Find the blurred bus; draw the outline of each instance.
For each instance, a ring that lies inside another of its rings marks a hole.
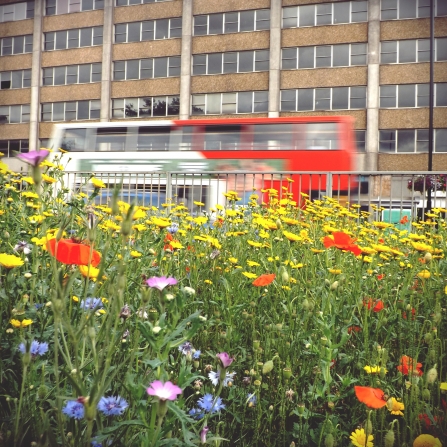
[[[298,117],[234,119],[206,119],[159,121],[137,121],[55,124],[50,147],[56,151],[60,148],[69,152],[64,159],[69,161],[65,171],[92,172],[98,175],[109,173],[122,174],[137,191],[142,188],[138,183],[138,173],[182,172],[189,175],[214,171],[214,178],[226,180],[227,188],[248,194],[261,187],[279,189],[287,182],[285,177],[273,176],[272,172],[313,171],[351,171],[355,169],[356,144],[352,117],[347,116]],[[324,189],[326,176],[301,176],[288,185],[296,195],[301,191],[311,194],[315,191]],[[355,187],[355,176],[343,175],[335,177],[332,187],[340,195]],[[255,172],[247,185],[247,176],[234,177],[237,172]],[[194,186],[194,182],[189,182],[190,186]],[[223,173],[216,176],[216,171]]]

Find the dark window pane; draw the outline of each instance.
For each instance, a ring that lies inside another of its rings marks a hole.
[[[120,61],[118,62],[114,62],[114,80],[124,80],[125,78],[125,63],[124,61]]]
[[[239,67],[238,72],[251,72],[253,71],[254,59],[254,52],[252,51],[245,51],[239,53]]]
[[[100,100],[94,100],[90,101],[90,119],[96,119],[100,118]]]
[[[367,62],[366,51],[367,53],[367,44],[351,44],[351,65],[365,65]]]
[[[296,90],[284,90],[282,91],[281,92],[281,111],[296,111]]]
[[[28,70],[24,70],[23,73],[23,87],[30,87],[31,85],[31,71],[30,69]]]
[[[416,0],[399,0],[399,17],[400,19],[409,18],[416,18]]]
[[[65,107],[65,120],[67,121],[76,120],[76,102],[74,101],[70,102],[66,102]]]
[[[219,53],[215,54],[208,54],[208,69],[207,73],[210,74],[217,74],[222,73],[222,53]]]
[[[307,5],[305,6],[300,6],[299,9],[299,27],[308,26],[315,26],[315,5]]]
[[[366,131],[364,130],[356,130],[355,133],[357,148],[360,151],[364,152],[366,149]]]
[[[89,119],[89,101],[78,101],[77,104],[77,119],[80,120]]]
[[[447,2],[444,0],[437,0],[436,3],[436,15],[439,16],[446,16],[447,14]]]
[[[420,107],[428,107],[429,105],[429,84],[418,84],[417,87],[417,106]]]
[[[3,38],[2,40],[1,38],[2,50],[2,55],[11,55],[12,53],[13,38]]]
[[[169,27],[170,27],[169,33],[169,37],[171,38],[180,37],[182,36],[182,19],[178,18],[171,18]]]
[[[11,74],[11,88],[22,88],[22,83],[23,73],[20,69],[20,71],[12,71]]]
[[[415,87],[417,87],[413,84],[411,85],[399,85],[398,88],[398,107],[415,107]]]
[[[126,79],[138,79],[139,77],[139,60],[128,60],[127,63],[127,72]]]
[[[351,91],[350,92],[351,96],[350,101],[350,108],[353,109],[361,109],[366,107],[366,87],[351,87]]]
[[[237,71],[237,61],[238,55],[235,51],[234,53],[225,53],[223,54],[224,60],[223,58],[224,64],[224,73],[236,73]]]
[[[439,153],[440,152],[447,152],[447,129],[436,129],[435,132],[435,151]]]
[[[72,66],[68,66],[67,69],[67,81],[66,79],[67,84],[74,84],[78,82],[78,66],[76,65]]]
[[[93,82],[97,82],[101,81],[102,73],[102,63],[95,63],[97,64],[92,64],[92,76],[91,81]]]
[[[17,105],[19,106],[10,106],[10,113],[9,122],[12,123],[20,123],[21,121],[21,106]]]
[[[201,35],[205,35],[207,34],[207,30],[208,16],[204,15],[200,16],[198,16],[194,17],[194,35],[196,36]]]
[[[396,87],[395,85],[392,85],[388,86],[381,86],[380,89],[380,108],[396,107]]]
[[[447,83],[437,83],[436,86],[436,106],[438,107],[443,106],[447,106]]]
[[[354,1],[356,2],[351,2],[352,13],[351,20],[352,23],[358,22],[362,22],[367,21],[368,16],[367,13],[367,1]]]
[[[154,61],[154,76],[155,78],[162,77],[167,77],[167,65],[168,59],[166,58],[155,58]]]
[[[53,85],[53,68],[44,68],[43,71],[43,85]]]
[[[382,42],[381,45],[381,63],[396,63],[397,61],[397,42]]]
[[[270,29],[270,10],[260,10],[256,11],[256,22],[255,29],[258,30],[266,30]]]
[[[447,59],[447,38],[437,38],[436,41],[436,61],[446,61]]]
[[[414,152],[415,150],[415,130],[398,130],[397,133],[397,152]]]
[[[234,33],[238,32],[238,18],[239,14],[237,13],[225,13],[225,33]]]
[[[54,70],[54,85],[64,85],[65,83],[65,76],[66,68],[64,67],[55,67]]]
[[[139,116],[143,118],[152,116],[152,98],[148,97],[149,98],[141,98],[140,100],[139,107]]]
[[[0,73],[0,89],[10,89],[11,87],[11,72],[2,72],[4,73]]]
[[[84,11],[93,10],[93,0],[82,0],[82,10]]]
[[[237,109],[237,113],[252,113],[253,107],[253,93],[251,92],[239,92],[238,94]]]
[[[286,48],[282,50],[282,69],[296,69],[297,67],[297,49],[295,48]]]
[[[397,17],[397,0],[382,0],[381,9],[381,20],[389,20],[396,19]]]
[[[350,21],[350,2],[343,2],[341,3],[334,3],[334,24],[343,23],[349,23]]]
[[[250,31],[254,30],[255,11],[244,11],[240,13],[240,31]]]
[[[317,68],[322,67],[330,67],[331,65],[331,46],[317,46],[316,49],[316,66]]]
[[[179,97],[177,96],[170,96],[172,97],[168,97],[168,107],[167,114],[170,115],[178,115],[179,113]]]
[[[206,74],[206,60],[207,56],[205,55],[193,55],[193,75],[201,75]]]
[[[55,33],[56,37],[56,50],[65,49],[67,45],[67,31],[58,31]]]
[[[155,24],[155,39],[167,39],[169,36],[169,20],[167,19],[160,19],[162,20],[157,20]]]
[[[420,39],[417,41],[418,55],[417,61],[420,62],[429,61],[430,59],[430,41],[427,39]]]
[[[313,109],[313,102],[314,104],[313,95],[314,89],[298,89],[298,111],[314,110]]]
[[[103,39],[103,27],[101,26],[97,27],[94,27],[93,30],[93,45],[102,45]]]
[[[428,147],[429,131],[426,129],[418,129],[417,132],[416,151],[419,152],[428,152]]]
[[[169,57],[168,62],[168,76],[180,76],[181,58],[181,57],[177,56],[179,57]]]
[[[118,24],[116,25],[115,26],[115,43],[119,43],[126,42],[127,25],[125,24]]]
[[[343,44],[345,45],[334,45],[333,48],[333,64],[332,64],[334,67],[339,66],[348,66],[350,65],[349,60],[349,53],[350,49],[348,44]]]
[[[332,91],[332,109],[339,109],[337,110],[349,109],[349,87],[341,87],[337,88],[333,88]]]
[[[269,50],[257,50],[259,51],[255,51],[255,71],[268,71],[269,69]]]
[[[314,55],[315,47],[300,47],[299,49],[298,68],[302,69],[303,68],[314,68]]]
[[[128,24],[128,33],[127,42],[136,42],[140,41],[140,36],[141,22],[134,22]]]
[[[317,21],[316,25],[327,25],[332,23],[332,3],[328,3],[326,4],[317,5],[317,15],[316,19]]]
[[[144,21],[146,22],[142,22],[142,33],[141,40],[144,41],[154,40],[154,36],[155,22],[153,21]]]
[[[416,62],[416,40],[403,40],[399,42],[399,63],[414,62]]]
[[[284,8],[283,9],[283,28],[286,28],[297,27],[297,21],[298,7],[286,7]]]
[[[65,104],[62,102],[60,103],[53,103],[53,113],[52,120],[55,121],[62,121],[65,119],[64,112],[65,108]]]
[[[153,59],[142,59],[141,62],[141,69],[140,78],[143,79],[148,79],[153,77]]]
[[[15,38],[14,36],[13,47],[13,54],[20,54],[24,52],[24,36],[16,36]]]
[[[254,103],[253,112],[256,113],[267,112],[268,110],[268,92],[266,91],[261,91],[259,92],[254,92]]]
[[[167,109],[166,104],[166,97],[164,96],[162,97],[154,97],[153,100],[153,116],[166,116]]]
[[[68,48],[75,48],[79,47],[79,30],[77,29],[73,30],[69,30],[68,33]]]
[[[9,106],[0,106],[0,123],[8,123],[9,121],[9,115],[10,113]]]
[[[25,53],[29,53],[32,52],[33,48],[33,36],[31,35],[26,35],[25,38],[25,50],[24,48]]]
[[[379,151],[382,152],[395,152],[396,136],[396,131],[392,130],[380,130],[379,133]]]
[[[330,103],[331,93],[331,89],[329,88],[318,88],[316,89],[315,90],[315,110],[330,110],[331,108]]]
[[[79,83],[89,83],[91,78],[90,76],[91,70],[91,66],[90,64],[86,64],[84,65],[80,65],[79,68]]]
[[[81,47],[90,46],[92,45],[92,28],[82,28],[80,31],[80,45]]]

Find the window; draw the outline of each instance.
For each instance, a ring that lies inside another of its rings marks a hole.
[[[113,77],[114,81],[120,80],[139,79],[180,76],[180,56],[173,56],[171,57],[166,57],[145,59],[121,61],[114,62]]]
[[[418,39],[414,40],[388,41],[381,42],[381,64],[402,63],[428,62],[430,59],[430,44],[429,39]],[[435,61],[443,61],[447,60],[447,38],[435,38]]]
[[[31,68],[26,70],[21,70],[4,72],[0,72],[0,90],[11,89],[25,88],[31,86]]]
[[[379,130],[379,152],[403,153],[426,152],[428,151],[428,143],[429,133],[428,129],[391,129],[387,130]],[[434,152],[447,152],[447,129],[434,129]]]
[[[33,35],[26,35],[24,36],[5,37],[0,39],[0,46],[1,56],[28,53],[32,52],[32,45]]]
[[[43,68],[42,73],[42,86],[65,85],[82,83],[101,82],[102,64],[100,63],[95,63],[93,64],[71,65],[67,66]]]
[[[282,28],[290,28],[339,24],[365,22],[368,20],[367,7],[367,1],[348,1],[346,2],[326,3],[314,5],[291,6],[283,8],[283,17]]]
[[[366,108],[366,87],[362,86],[356,87],[343,87],[299,89],[281,90],[281,111],[302,111],[325,110],[363,109]]]
[[[0,22],[15,21],[28,19],[34,17],[34,1],[27,1],[29,2],[24,2],[12,4],[8,5],[0,6]]]
[[[355,136],[357,148],[359,151],[364,152],[366,151],[366,130],[355,130]]]
[[[178,95],[176,96],[164,96],[152,97],[112,99],[112,118],[147,118],[161,116],[179,115],[180,99]]]
[[[192,106],[191,115],[210,115],[229,114],[252,113],[264,113],[268,111],[268,91],[256,91],[254,92],[213,93],[205,94],[198,94],[192,95]]]
[[[44,50],[48,51],[82,47],[100,45],[102,45],[102,35],[103,29],[102,25],[97,27],[93,27],[67,30],[45,33],[44,36]]]
[[[46,0],[45,9],[45,15],[49,16],[52,15],[57,15],[90,10],[103,9],[104,7],[104,0]]]
[[[409,19],[430,17],[430,0],[381,0],[381,20]],[[447,5],[445,0],[435,0],[435,16],[443,16],[447,15]]]
[[[237,73],[259,71],[268,71],[269,67],[269,50],[258,50],[254,51],[250,51],[223,53],[216,53],[200,55],[193,55],[193,75],[217,74],[228,73]]]
[[[282,69],[294,69],[350,66],[361,65],[366,65],[367,59],[367,43],[361,43],[359,44],[349,44],[329,45],[305,47],[287,48],[282,48]]]
[[[0,152],[6,157],[15,157],[17,152],[24,153],[29,152],[29,140],[0,140]]]
[[[266,30],[270,29],[270,10],[266,9],[255,10],[236,12],[232,12],[194,16],[194,36],[222,34],[252,31]]]
[[[429,107],[429,84],[401,84],[399,85],[382,85],[380,88],[380,107],[383,108]],[[435,86],[435,106],[447,106],[447,83],[437,83]]]
[[[169,1],[173,1],[171,0],[116,0],[115,6],[120,6],[136,5],[140,4],[146,4],[158,2]]]
[[[148,21],[119,24],[115,24],[115,43],[136,42],[181,37],[181,18],[172,18],[170,19],[161,19]]]
[[[41,121],[63,121],[80,120],[99,119],[100,115],[100,100],[84,100],[82,101],[59,102],[55,103],[45,103],[41,105]]]
[[[0,124],[25,123],[29,122],[30,118],[30,105],[11,105],[9,106],[0,106]]]

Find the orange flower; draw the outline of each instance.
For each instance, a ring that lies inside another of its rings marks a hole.
[[[352,239],[349,235],[343,232],[333,232],[331,236],[326,236],[323,241],[325,247],[328,248],[334,246],[341,250],[351,251],[356,256],[361,255],[362,251],[359,246],[354,244],[357,239]]]
[[[266,286],[272,283],[276,276],[275,274],[264,274],[256,278],[252,283],[253,285],[259,287]]]
[[[372,308],[373,312],[380,312],[384,307],[383,301],[379,299],[380,300],[375,301],[371,298],[368,298],[364,300],[364,307],[365,305],[368,309],[368,310]]]
[[[371,408],[378,409],[383,407],[387,404],[384,398],[385,393],[381,389],[369,387],[355,386],[355,393],[359,401]]]
[[[99,252],[92,250],[90,246],[76,242],[70,239],[62,239],[58,241],[54,238],[47,241],[47,247],[52,256],[56,257],[57,260],[65,264],[88,265],[90,260],[91,265],[95,267],[101,262],[101,256]]]
[[[397,368],[402,374],[407,375],[411,374],[414,375],[422,376],[423,374],[422,370],[420,368],[422,367],[422,363],[419,363],[415,361],[415,360],[408,356],[405,355],[401,357],[401,358],[399,366],[397,366]]]
[[[406,215],[400,220],[400,224],[406,224],[408,221],[408,216]]]

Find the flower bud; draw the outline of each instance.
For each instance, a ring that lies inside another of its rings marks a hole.
[[[436,365],[428,371],[426,375],[426,379],[428,384],[433,384],[437,379],[437,375],[438,375],[436,367]]]
[[[298,403],[297,406],[297,408],[299,415],[303,415],[305,410],[305,405],[302,403]]]
[[[157,309],[153,308],[150,308],[148,311],[148,313],[150,321],[154,322],[156,321],[158,317],[158,313]]]
[[[395,440],[395,435],[393,430],[391,428],[386,434],[384,440],[384,447],[393,447]]]
[[[273,362],[274,361],[270,360],[263,364],[262,372],[263,374],[267,374],[273,370],[274,366]]]
[[[27,272],[27,273],[24,274],[24,277],[28,279],[32,277],[32,273]]]
[[[370,419],[367,419],[366,423],[365,421],[365,432],[367,435],[367,436],[372,434],[373,432],[373,428],[372,423]]]
[[[45,385],[43,384],[39,386],[37,394],[39,399],[41,400],[45,398],[49,391],[49,388]]]
[[[429,401],[431,396],[431,395],[430,391],[426,388],[424,388],[422,392],[422,397],[425,401]]]
[[[287,368],[283,368],[283,377],[286,379],[290,379],[292,375],[292,373],[291,369],[286,367]]]
[[[429,332],[427,332],[424,336],[424,338],[425,342],[429,344],[430,343],[433,341],[433,335]]]
[[[337,281],[335,281],[331,284],[330,289],[332,290],[336,290],[338,288],[339,282]]]
[[[432,260],[432,254],[429,252],[427,252],[424,257],[425,262],[428,263]]]
[[[334,438],[332,434],[333,433],[330,433],[326,435],[324,444],[325,446],[326,447],[333,447],[334,445]]]

